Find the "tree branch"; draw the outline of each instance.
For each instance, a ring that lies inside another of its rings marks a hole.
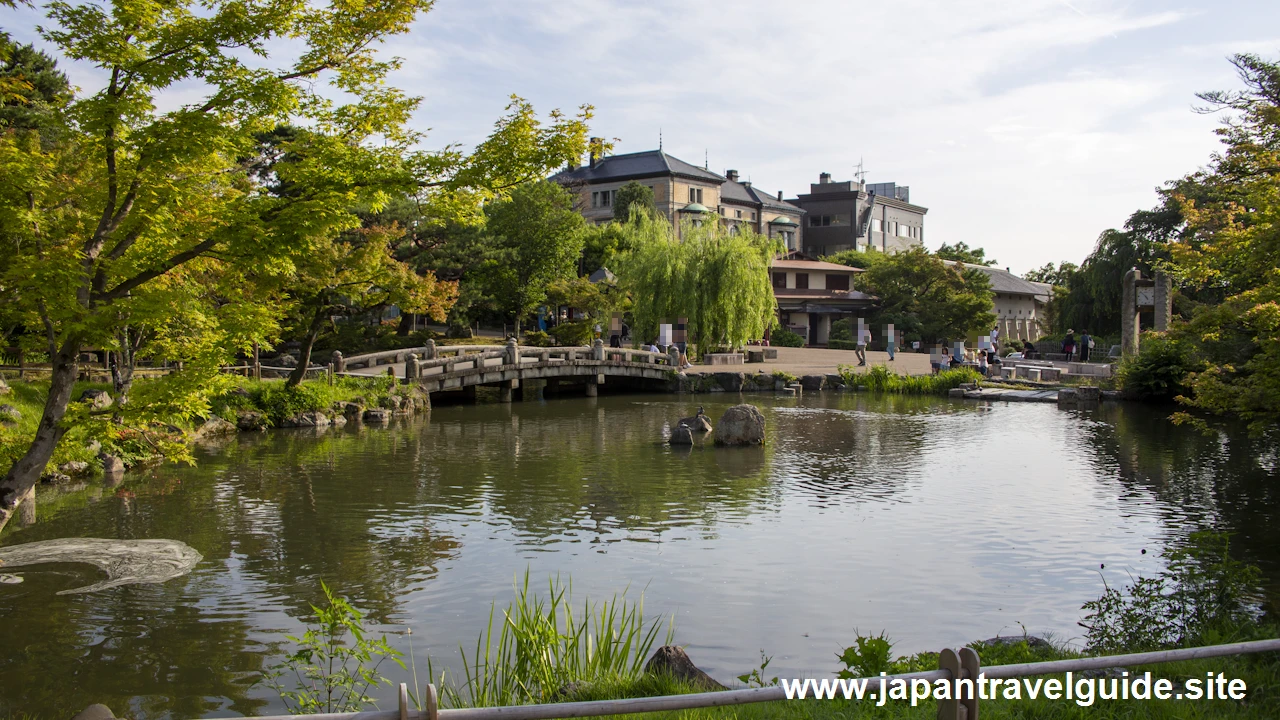
[[[135,288],[178,267],[187,262],[200,256],[217,245],[217,238],[210,238],[181,253],[175,255],[159,265],[142,272],[129,279],[122,282],[110,290],[100,295],[96,299],[103,302],[111,302],[125,296]]]

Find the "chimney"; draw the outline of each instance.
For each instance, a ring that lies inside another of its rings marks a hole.
[[[597,152],[603,142],[602,138],[596,137],[589,138],[589,149],[590,153],[589,164],[590,168],[595,168],[598,159]]]
[[[751,186],[751,182],[749,181],[743,181],[741,184],[746,188],[750,188]]]
[[[728,169],[725,174],[728,181],[734,182],[738,182],[739,175],[737,170]]]
[[[826,184],[830,183],[831,179],[831,174],[824,172],[820,174],[820,184]]]
[[[777,190],[777,200],[782,202],[783,198],[783,191],[779,190],[778,192]]]

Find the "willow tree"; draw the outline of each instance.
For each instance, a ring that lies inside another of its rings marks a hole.
[[[776,323],[776,304],[770,279],[770,265],[782,246],[775,241],[750,231],[730,234],[717,222],[684,222],[678,238],[672,225],[661,217],[655,219],[643,213],[633,211],[630,222],[623,227],[630,250],[620,257],[617,273],[619,285],[631,295],[634,332],[643,340],[657,336],[659,324],[688,318],[688,339],[702,352],[717,347],[736,348],[761,337]]]

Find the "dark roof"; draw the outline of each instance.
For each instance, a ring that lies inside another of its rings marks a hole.
[[[778,200],[776,196],[762,191],[752,185],[726,180],[721,187],[721,200],[749,204],[791,212],[799,215],[804,213],[803,209],[786,201]]]
[[[604,182],[640,178],[673,175],[716,183],[725,183],[725,177],[690,164],[658,150],[608,156],[597,160],[595,167],[585,166],[562,171],[550,179],[560,182]]]
[[[951,264],[961,266],[966,269],[975,269],[986,275],[990,283],[992,292],[1021,295],[1042,296],[1048,295],[1044,289],[1037,286],[1041,284],[1029,282],[1006,270],[996,267],[950,261],[945,261]]]

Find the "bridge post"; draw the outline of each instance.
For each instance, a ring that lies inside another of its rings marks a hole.
[[[680,368],[681,365],[680,360],[680,350],[674,345],[668,347],[668,357],[670,365],[675,368]]]
[[[427,339],[425,346],[425,352],[424,359],[429,360],[433,360],[437,358],[436,351],[436,344],[434,339]]]
[[[418,355],[411,352],[406,359],[404,377],[406,381],[415,381],[419,378],[420,374]]]
[[[516,338],[511,336],[507,341],[504,351],[503,363],[507,365],[519,365],[519,351]]]
[[[596,397],[598,394],[598,376],[592,376],[587,379],[585,386],[585,393],[587,397]]]
[[[604,344],[602,339],[598,338],[593,342],[592,349],[592,359],[598,361],[602,361],[605,359],[604,350]]]
[[[502,382],[499,388],[499,401],[503,403],[509,403],[513,402],[515,391],[519,386],[519,380],[515,379]]]
[[[333,365],[336,372],[345,372],[345,360],[341,352],[342,351],[334,350],[331,356],[331,362]]]

